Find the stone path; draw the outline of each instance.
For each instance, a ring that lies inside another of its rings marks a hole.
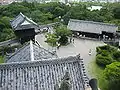
[[[60,57],[66,57],[67,56],[80,54],[81,56],[81,58],[83,58],[85,66],[88,77],[91,77],[91,75],[88,75],[90,73],[87,71],[87,67],[89,63],[93,61],[96,54],[96,47],[99,46],[103,45],[105,44],[101,41],[94,41],[90,40],[80,39],[74,38],[74,43],[72,43],[66,46],[62,46],[57,50],[55,51],[57,51],[57,55]],[[44,48],[52,50],[52,47],[48,46],[48,44],[44,42],[45,40],[45,36],[42,34],[39,35],[38,36],[37,34],[36,39]],[[89,50],[91,49],[91,53],[92,52],[90,56],[89,54]]]

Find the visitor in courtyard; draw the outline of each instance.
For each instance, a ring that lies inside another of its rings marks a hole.
[[[74,44],[74,40],[73,38],[73,42]]]
[[[89,55],[91,55],[91,48],[89,51]]]
[[[57,50],[58,48],[59,50],[60,45],[58,42]]]
[[[72,41],[72,37],[70,37],[70,44]]]

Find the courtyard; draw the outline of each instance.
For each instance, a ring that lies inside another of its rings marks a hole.
[[[80,54],[81,58],[83,58],[83,59],[85,66],[86,72],[89,78],[92,78],[92,76],[89,71],[91,70],[87,69],[89,68],[87,67],[91,65],[89,64],[95,60],[96,51],[96,47],[99,46],[105,45],[105,43],[101,41],[88,40],[84,39],[80,39],[74,38],[74,44],[73,42],[66,46],[62,46],[58,49],[56,49],[56,47],[53,48],[43,41],[45,41],[45,35],[43,34],[39,34],[37,35],[36,35],[35,39],[39,42],[41,46],[51,51],[54,50],[56,50],[56,52],[59,58],[60,57],[64,57],[76,55]],[[91,55],[89,55],[89,51],[91,50]]]

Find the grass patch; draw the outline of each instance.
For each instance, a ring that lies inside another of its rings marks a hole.
[[[105,79],[103,75],[104,68],[99,67],[96,63],[95,60],[93,61],[89,64],[89,69],[88,67],[89,71],[90,74],[92,76],[90,77],[97,78],[98,82],[98,85],[101,90],[109,90],[107,89],[108,87],[108,81],[106,80]]]
[[[4,63],[4,57],[2,56],[0,56],[0,63]]]

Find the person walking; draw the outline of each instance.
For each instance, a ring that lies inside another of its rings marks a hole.
[[[58,48],[59,50],[60,45],[58,42],[57,50]]]
[[[74,40],[73,38],[73,42],[74,44]]]
[[[72,41],[72,37],[70,37],[70,44]]]
[[[90,48],[89,53],[90,56],[92,53]]]

